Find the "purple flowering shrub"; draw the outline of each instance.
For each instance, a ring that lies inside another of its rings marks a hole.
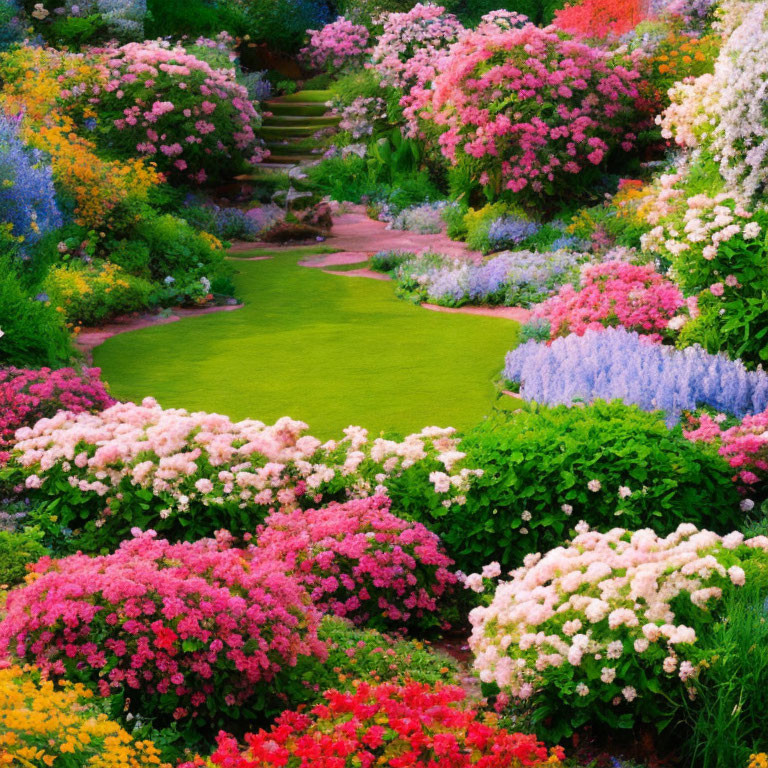
[[[540,228],[538,224],[516,216],[504,216],[491,223],[488,233],[488,240],[489,250],[492,252],[516,246],[536,234]]]
[[[582,336],[571,335],[553,340],[551,345],[530,341],[508,353],[503,375],[506,380],[520,384],[520,395],[526,400],[551,405],[619,399],[648,411],[663,410],[669,426],[678,422],[683,411],[707,406],[742,417],[749,413],[758,413],[768,407],[768,374],[762,371],[748,371],[740,360],[733,361],[721,354],[713,355],[696,346],[680,350],[650,342],[638,333],[619,328],[609,328],[602,332],[588,331]]]

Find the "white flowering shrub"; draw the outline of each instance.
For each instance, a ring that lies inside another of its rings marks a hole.
[[[469,641],[482,682],[497,684],[503,697],[531,710],[537,734],[558,740],[588,722],[601,723],[613,728],[630,728],[640,721],[661,727],[669,723],[686,697],[695,697],[697,678],[706,676],[707,660],[698,639],[719,616],[724,592],[744,585],[747,580],[768,572],[768,537],[760,536],[746,541],[740,532],[723,536],[682,523],[675,532],[663,538],[648,529],[633,532],[618,528],[603,534],[592,530],[583,522],[576,525],[577,536],[569,543],[545,553],[527,555],[523,566],[510,573],[511,579],[499,583],[489,604],[471,611],[472,634]],[[466,587],[478,591],[501,570],[494,562],[481,573],[466,577]]]

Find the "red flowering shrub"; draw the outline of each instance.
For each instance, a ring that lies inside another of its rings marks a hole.
[[[639,75],[633,57],[607,52],[574,40],[562,40],[554,30],[528,26],[496,34],[468,33],[453,47],[435,79],[430,99],[419,113],[422,118],[433,121],[444,131],[439,138],[442,154],[455,165],[461,165],[494,196],[517,192],[520,200],[558,194],[566,184],[569,189],[589,182],[583,171],[602,164],[612,149],[630,150],[636,137],[630,128],[637,119],[635,105]]]
[[[575,333],[580,336],[589,330],[602,330],[606,327],[619,326],[645,334],[661,334],[667,331],[673,318],[681,307],[685,307],[685,299],[677,286],[656,272],[652,265],[635,265],[620,261],[609,261],[601,264],[590,265],[584,268],[581,277],[581,286],[577,289],[568,283],[560,289],[559,293],[534,308],[534,317],[549,320],[551,338]],[[684,315],[678,319],[684,322]]]
[[[518,768],[533,766],[558,766],[564,754],[559,747],[549,752],[535,736],[505,730],[497,726],[491,715],[480,719],[475,711],[460,707],[466,695],[461,688],[450,686],[433,688],[416,682],[405,686],[383,685],[372,687],[363,682],[354,693],[326,692],[326,703],[315,706],[308,715],[288,711],[281,715],[272,730],[246,735],[247,750],[241,754],[236,740],[223,733],[219,735],[217,749],[210,761],[221,768],[276,768],[288,765],[295,768],[366,768],[382,764],[391,768],[449,767]]]
[[[60,678],[85,683],[105,696],[122,691],[130,700],[130,708],[144,716],[159,716],[163,720],[202,716],[208,722],[237,713],[240,706],[255,708],[253,698],[283,667],[294,665],[299,655],[324,655],[326,649],[316,636],[320,615],[297,580],[283,574],[278,564],[246,558],[243,551],[230,547],[226,539],[173,544],[137,530],[133,539],[123,542],[113,554],[95,557],[79,554],[56,561],[46,557],[32,567],[38,577],[31,583],[8,594],[6,616],[0,624],[0,650]]]
[[[41,418],[50,417],[60,410],[66,410],[76,414],[85,411],[100,411],[110,406],[115,402],[109,395],[99,377],[101,371],[97,368],[89,368],[78,371],[72,368],[54,369],[20,369],[11,367],[0,371],[0,456],[2,456],[2,447],[12,443],[16,430],[25,426],[31,426]]]
[[[438,537],[421,524],[402,520],[390,512],[390,500],[382,495],[304,511],[300,509],[272,514],[258,534],[257,545],[267,559],[286,561],[286,572],[295,574],[306,586],[314,602],[321,610],[375,627],[425,629],[441,625],[437,601],[458,579],[450,569],[454,562],[445,554]]]
[[[751,493],[759,498],[764,498],[766,494],[765,484],[768,479],[768,410],[758,414],[745,416],[739,424],[725,429],[721,427],[723,417],[713,417],[706,413],[689,419],[692,429],[684,432],[685,437],[692,441],[701,441],[714,444],[719,446],[719,452],[736,472],[733,478],[743,493]],[[742,503],[742,510],[749,511],[754,507],[754,501],[745,499]]]
[[[640,0],[583,0],[582,2],[570,4],[555,12],[554,25],[566,32],[579,37],[600,39],[618,37],[632,30],[645,18],[648,5]]]

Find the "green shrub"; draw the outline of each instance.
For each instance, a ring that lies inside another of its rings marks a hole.
[[[478,210],[470,209],[464,214],[463,227],[466,232],[465,238],[468,246],[472,249],[487,252],[490,247],[488,235],[491,224],[497,219],[511,211],[506,203],[497,202],[492,204],[488,204]]]
[[[169,36],[176,38],[186,35],[191,36],[203,35],[212,37],[224,30],[236,35],[244,32],[244,21],[236,3],[213,0],[148,0],[147,5],[148,14],[145,24],[145,32],[147,39]]]
[[[385,273],[391,272],[404,262],[416,257],[414,253],[405,251],[389,250],[387,251],[378,251],[371,259],[371,269]]]
[[[88,265],[74,263],[53,267],[44,282],[43,287],[53,305],[61,309],[67,322],[74,325],[98,325],[116,316],[148,309],[154,286],[146,280],[127,273],[119,265],[103,263]]]
[[[768,751],[768,709],[765,705],[765,692],[768,685],[768,621],[766,617],[766,599],[768,595],[768,582],[765,571],[752,568],[748,571],[746,587],[727,593],[722,613],[725,620],[712,623],[699,642],[706,656],[712,660],[704,671],[694,700],[689,704],[688,719],[692,732],[687,744],[688,762],[698,768],[727,768],[747,765],[751,754]]]
[[[352,691],[356,681],[361,680],[373,683],[390,683],[399,685],[412,681],[433,685],[437,683],[452,684],[457,681],[458,669],[456,662],[447,655],[433,651],[425,642],[402,639],[373,630],[356,628],[344,619],[329,616],[324,618],[317,636],[328,645],[328,659],[324,662],[308,657],[300,657],[296,666],[284,675],[278,683],[281,698],[292,707],[302,703],[311,706],[322,701],[322,693],[329,689]]]
[[[38,367],[45,366],[60,367],[67,364],[73,352],[70,338],[61,315],[43,296],[36,298],[24,288],[9,259],[0,255],[0,329],[4,333],[0,340],[0,365],[13,365],[21,367]]]
[[[497,560],[506,568],[518,565],[528,552],[543,552],[561,543],[579,520],[584,520],[592,527],[602,531],[617,526],[630,529],[651,528],[662,534],[673,530],[683,521],[723,533],[734,529],[743,518],[729,465],[708,446],[686,440],[679,427],[669,431],[659,413],[648,413],[622,403],[598,401],[586,407],[529,407],[511,414],[498,414],[467,433],[459,448],[466,453],[466,466],[482,468],[485,474],[472,482],[465,506],[450,510],[433,509],[423,513],[417,497],[402,488],[391,489],[394,512],[414,515],[442,537],[448,552],[462,569],[476,569],[477,564]],[[597,490],[590,490],[589,482],[599,482]]]
[[[48,551],[33,534],[24,532],[12,532],[0,530],[0,589],[5,589],[13,587],[22,582],[27,571],[27,564],[35,562],[48,553]]]

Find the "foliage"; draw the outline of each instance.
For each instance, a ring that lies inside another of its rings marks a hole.
[[[0,340],[0,364],[16,366],[67,365],[72,353],[71,342],[60,314],[48,303],[30,296],[7,257],[0,255],[0,272],[4,276],[0,283],[0,329],[4,333]]]
[[[319,28],[332,21],[334,15],[325,0],[285,0],[278,2],[271,0],[237,0],[236,5],[242,7],[244,27],[251,39],[268,45],[270,50],[285,54],[293,54],[299,51],[303,44],[307,30]]]
[[[297,581],[280,573],[277,563],[253,558],[230,546],[225,536],[176,545],[135,529],[133,537],[108,556],[90,557],[79,554],[55,562],[46,557],[33,566],[38,578],[8,595],[5,616],[0,624],[0,646],[19,660],[34,662],[54,678],[80,682],[103,696],[122,692],[128,711],[165,723],[190,718],[190,727],[207,731],[243,712],[254,712],[264,705],[264,685],[303,655],[324,656],[324,646],[316,637],[320,617]]]
[[[507,354],[504,379],[521,384],[520,394],[524,399],[552,405],[592,401],[598,398],[608,400],[620,398],[645,410],[665,411],[667,423],[671,425],[678,421],[682,412],[704,405],[739,416],[764,410],[768,404],[768,374],[762,371],[748,372],[741,361],[733,361],[722,355],[712,355],[697,346],[679,350],[652,343],[643,336],[620,327],[600,332],[589,330],[582,336],[572,335],[555,339],[550,345],[528,342]]]
[[[60,687],[34,669],[8,666],[0,670],[0,754],[12,764],[42,768],[46,766],[81,766],[85,768],[170,768],[169,764],[161,764],[158,749],[149,741],[137,741],[116,722],[109,719],[93,697],[92,692],[80,684],[64,681]]]
[[[566,185],[571,196],[594,178],[589,171],[603,164],[613,150],[629,151],[633,145],[638,73],[633,58],[606,52],[573,40],[561,39],[554,30],[528,26],[489,37],[478,32],[466,34],[451,50],[418,114],[442,130],[438,141],[443,155],[454,165],[464,165],[491,200],[502,196],[535,206],[540,199],[554,196]]]
[[[15,431],[24,426],[32,427],[40,418],[51,418],[61,409],[73,413],[102,410],[114,403],[99,378],[101,371],[97,368],[85,368],[81,370],[66,368],[53,370],[49,368],[33,369],[10,368],[0,369],[0,449],[12,444]]]
[[[648,529],[631,532],[618,527],[602,535],[581,522],[576,528],[577,536],[568,544],[541,555],[532,555],[496,588],[491,605],[473,610],[470,645],[475,655],[475,666],[484,682],[494,682],[517,703],[529,710],[536,731],[559,740],[587,723],[623,730],[647,722],[662,731],[680,714],[687,698],[696,694],[696,680],[706,687],[710,665],[716,661],[716,651],[707,639],[725,616],[725,598],[746,583],[766,584],[768,539],[761,537],[746,542],[740,532],[721,537],[686,522],[664,539]],[[468,577],[468,585],[483,590],[481,573]],[[489,573],[499,574],[498,564]]]
[[[484,721],[476,711],[461,706],[466,694],[461,688],[450,686],[434,688],[414,683],[400,687],[388,684],[377,686],[361,683],[353,693],[327,691],[325,703],[319,704],[308,714],[288,711],[281,715],[271,730],[246,735],[247,750],[242,754],[236,740],[224,734],[219,735],[217,749],[211,759],[212,765],[233,768],[245,768],[257,762],[267,768],[290,764],[300,768],[344,768],[359,765],[387,764],[393,768],[433,766],[437,757],[441,762],[460,768],[479,765],[489,768],[521,768],[525,766],[559,766],[564,753],[557,747],[550,753],[536,737],[499,728],[493,719]]]
[[[166,176],[187,182],[203,183],[207,178],[220,179],[241,169],[243,163],[259,163],[266,154],[255,134],[262,121],[244,86],[237,82],[232,69],[217,69],[179,45],[173,47],[165,41],[148,41],[106,50],[102,57],[108,73],[96,92],[92,91],[88,101],[96,104],[100,130],[109,146],[129,157],[137,155],[150,158]]]
[[[349,426],[342,441],[323,443],[306,433],[307,425],[284,417],[271,427],[252,420],[234,423],[221,415],[162,408],[149,398],[141,406],[122,402],[98,414],[60,414],[21,432],[7,472],[27,487],[29,495],[45,503],[37,512],[48,534],[62,544],[60,528],[77,529],[81,535],[75,542],[93,552],[125,537],[133,526],[154,529],[174,539],[196,539],[224,528],[236,535],[252,532],[268,511],[279,505],[285,509],[308,508],[327,501],[369,496],[379,487],[386,489],[389,477],[409,477],[419,488],[423,504],[440,504],[463,493],[475,474],[472,470],[453,468],[462,455],[455,452],[456,442],[451,429],[428,428],[399,442],[368,438],[366,430]],[[448,487],[437,490],[428,478],[435,472],[449,479]]]
[[[423,632],[446,624],[441,617],[440,603],[457,579],[450,569],[453,563],[445,554],[437,536],[422,525],[401,519],[390,512],[390,499],[380,495],[341,504],[330,504],[324,508],[273,513],[256,535],[256,545],[263,556],[284,564],[283,571],[302,582],[321,611],[350,619],[356,623],[379,629],[397,629]]]
[[[404,251],[380,251],[371,256],[371,269],[386,273],[392,272],[403,263],[415,257],[415,253]]]
[[[42,545],[33,533],[21,532],[13,532],[0,530],[0,589],[7,589],[13,587],[22,582],[27,571],[27,566],[48,554],[48,550]]]
[[[311,706],[323,702],[323,692],[332,689],[353,693],[360,680],[372,684],[388,683],[402,686],[412,681],[428,685],[453,684],[457,680],[458,666],[452,658],[442,653],[433,651],[427,643],[384,634],[373,629],[356,627],[349,621],[332,616],[325,616],[318,630],[318,638],[327,644],[328,657],[323,662],[315,657],[301,657],[294,668],[282,676],[283,695],[292,708],[302,704]]]
[[[564,285],[557,294],[535,308],[534,317],[546,319],[550,324],[551,338],[573,334],[582,335],[588,330],[598,331],[604,328],[618,326],[657,338],[668,336],[688,319],[685,315],[678,314],[685,304],[682,294],[676,285],[657,273],[651,265],[635,265],[620,261],[609,261],[599,264],[586,265],[583,269],[578,290],[569,284]]]
[[[152,284],[141,278],[125,273],[118,264],[100,263],[88,265],[72,264],[52,267],[42,286],[52,304],[61,310],[69,326],[97,325],[117,316],[148,309],[150,296],[154,290]]]
[[[677,429],[670,431],[658,414],[649,414],[623,403],[598,401],[582,408],[528,408],[512,414],[494,416],[468,432],[460,444],[469,465],[483,467],[483,475],[472,482],[462,511],[426,516],[416,508],[406,509],[438,533],[461,569],[473,568],[472,562],[498,560],[505,568],[519,564],[529,552],[542,552],[557,545],[567,534],[574,521],[582,519],[599,530],[608,530],[615,524],[630,527],[649,527],[666,534],[685,520],[720,530],[740,523],[739,496],[732,484],[728,464],[706,445],[691,445]]]
[[[444,209],[450,205],[443,201],[435,203],[425,203],[405,208],[389,218],[388,229],[411,231],[420,234],[438,234],[442,232],[444,227]],[[380,219],[387,221],[387,217],[380,215]]]

